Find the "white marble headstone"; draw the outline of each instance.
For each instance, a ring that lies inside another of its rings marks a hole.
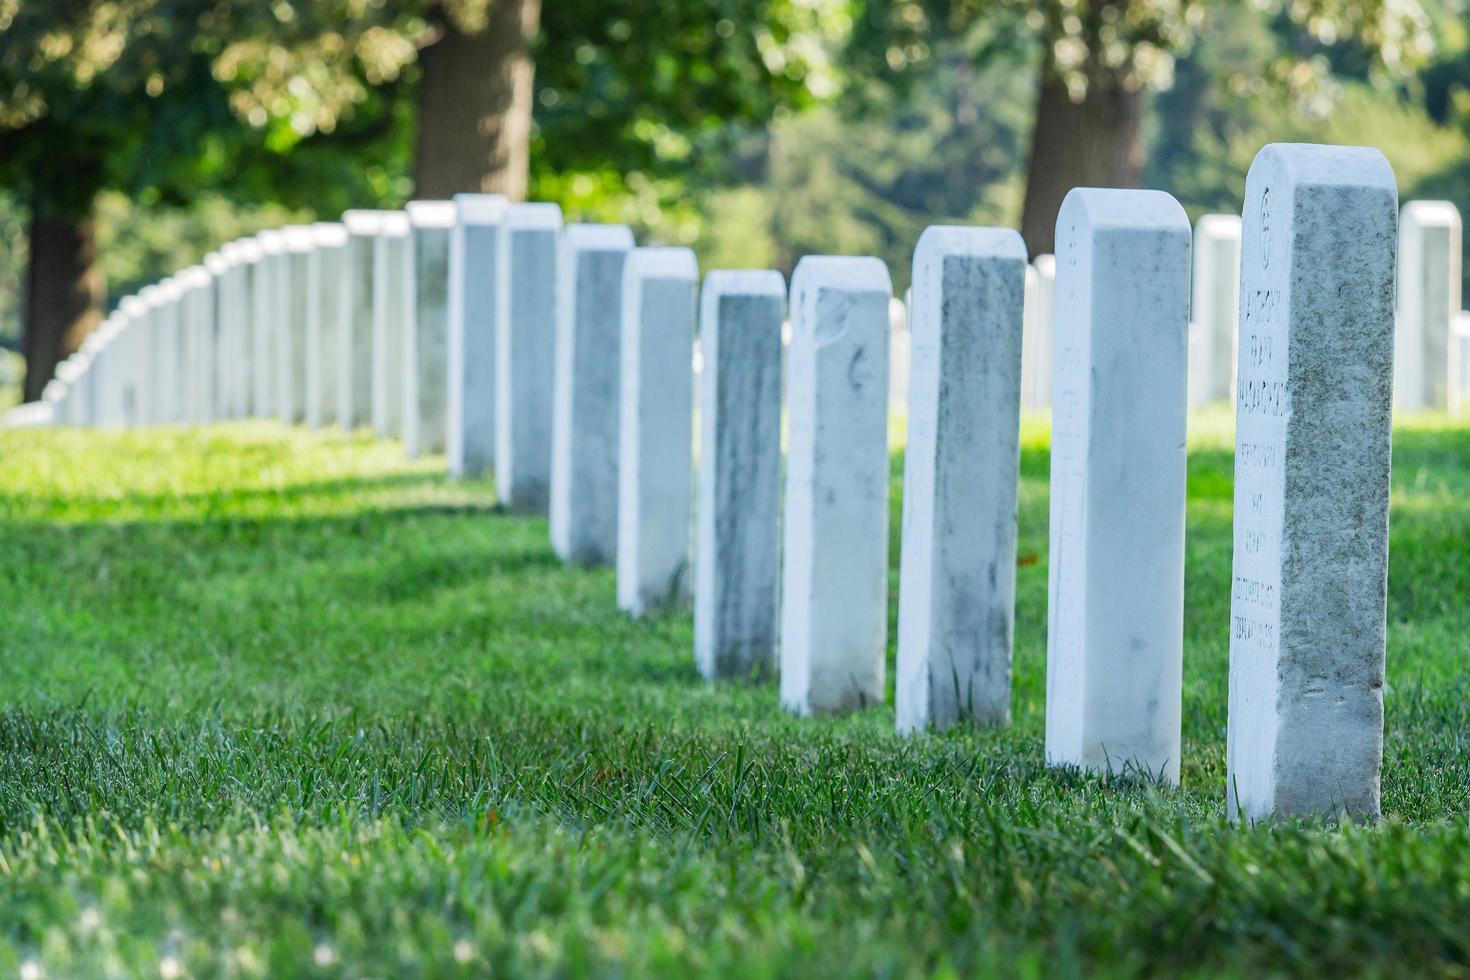
[[[497,492],[501,503],[512,512],[544,514],[549,507],[556,327],[557,267],[563,213],[556,204],[531,203],[511,205],[504,215],[498,249],[496,386],[496,422],[495,468]]]
[[[447,416],[448,354],[447,349],[450,240],[456,219],[456,206],[450,201],[412,201],[405,207],[411,230],[405,261],[405,282],[403,318],[403,436],[406,456],[411,459],[427,453],[441,452],[445,447],[445,424]]]
[[[1050,516],[1046,748],[1048,762],[1104,773],[1133,774],[1177,785],[1180,766],[1185,516],[1188,315],[1190,296],[1190,225],[1177,200],[1161,191],[1078,188],[1067,194],[1058,217]]]
[[[1453,328],[1461,311],[1462,261],[1462,222],[1458,210],[1450,201],[1410,201],[1402,207],[1399,230],[1397,308],[1394,371],[1394,407],[1406,410],[1448,409],[1452,399],[1451,392],[1461,389],[1459,366],[1452,357],[1456,341]]]
[[[922,233],[913,258],[911,378],[904,480],[896,689],[896,726],[901,733],[956,724],[1006,724],[1010,718],[1011,663],[1014,622],[1021,351],[1026,258],[1024,242],[1015,230],[934,226]]]
[[[1248,174],[1244,210],[1235,471],[1226,806],[1232,819],[1346,814],[1371,819],[1379,814],[1383,732],[1391,411],[1394,358],[1394,263],[1398,213],[1395,174],[1379,150],[1359,147],[1271,144],[1259,151]]]
[[[1196,222],[1194,232],[1191,325],[1194,340],[1190,366],[1189,401],[1193,406],[1226,402],[1233,399],[1239,291],[1239,265],[1241,222],[1239,216],[1228,214],[1206,214]]]
[[[634,244],[631,230],[621,225],[571,224],[564,231],[559,262],[550,513],[550,533],[554,550],[563,560],[584,564],[612,564],[617,551],[620,351],[623,265]]]
[[[782,327],[787,285],[776,271],[715,270],[707,274],[701,295],[699,415],[700,426],[694,616],[696,664],[706,680],[775,677],[778,609]]]
[[[788,709],[803,715],[856,709],[883,702],[887,629],[888,481],[888,380],[890,276],[884,264],[876,258],[809,256],[799,261],[793,276],[790,303],[792,330],[789,370],[789,428],[784,516],[780,677],[781,701]]]
[[[689,248],[633,248],[624,265],[622,286],[618,521],[617,526],[616,585],[618,607],[636,617],[683,603],[689,595],[690,531],[692,484],[693,375],[691,353],[695,335],[698,282],[697,260]]]
[[[349,430],[372,423],[374,296],[376,242],[385,211],[351,210],[344,213],[342,222],[347,233],[342,272],[342,316],[338,324],[337,425]]]

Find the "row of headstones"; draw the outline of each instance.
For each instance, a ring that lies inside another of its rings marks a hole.
[[[1460,414],[1470,411],[1470,311],[1461,310],[1462,260],[1462,221],[1458,210],[1452,202],[1420,200],[1406,203],[1401,210],[1396,308],[1395,407],[1407,410],[1435,409]],[[1194,224],[1188,395],[1191,406],[1230,402],[1235,391],[1240,277],[1241,219],[1238,215],[1206,214]],[[1026,271],[1026,304],[1022,362],[1022,403],[1025,408],[1050,408],[1055,274],[1055,256],[1040,254]]]
[[[259,235],[125,304],[91,345],[86,395],[62,400],[62,418],[106,424],[261,415],[402,434],[411,453],[444,445],[454,475],[495,471],[498,496],[512,512],[549,512],[552,546],[565,561],[615,564],[618,605],[636,616],[686,600],[692,549],[696,664],[705,678],[778,678],[782,704],[800,714],[844,711],[884,701],[888,582],[890,277],[875,258],[804,257],[788,289],[777,271],[710,271],[701,288],[694,255],[684,248],[636,248],[627,227],[563,224],[558,207],[471,194],[394,213],[349,212],[341,223]],[[1227,793],[1232,816],[1379,812],[1397,202],[1393,171],[1377,150],[1274,144],[1260,152],[1248,175],[1242,228]],[[1175,783],[1180,771],[1188,340],[1191,299],[1191,229],[1178,201],[1160,191],[1076,189],[1066,198],[1057,222],[1046,720],[1047,760],[1104,772],[1132,770]],[[1014,230],[933,226],[920,238],[913,261],[909,400],[898,615],[897,728],[902,731],[1009,721],[1015,591],[1017,490],[1027,253]],[[697,329],[702,353],[697,477],[692,453],[695,385],[690,353]],[[784,390],[789,431],[782,484],[782,324],[789,306],[791,338]]]

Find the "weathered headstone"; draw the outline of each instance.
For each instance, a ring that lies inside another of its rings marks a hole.
[[[450,201],[413,201],[405,207],[411,229],[405,260],[403,379],[403,436],[407,458],[444,450],[447,409],[448,359],[447,347],[450,240],[456,220],[456,206]]]
[[[304,419],[306,425],[315,428],[336,423],[339,405],[338,392],[341,324],[346,315],[344,288],[348,233],[341,223],[321,222],[311,226],[312,248],[307,257],[306,278],[306,381]]]
[[[565,560],[585,564],[611,564],[615,559],[617,546],[621,287],[624,262],[633,245],[632,231],[621,225],[572,224],[566,227],[561,243],[554,391],[550,518],[551,539],[555,552]]]
[[[253,333],[256,320],[257,286],[262,255],[257,239],[250,238],[237,241],[238,266],[236,283],[237,311],[234,318],[232,347],[237,358],[230,374],[234,388],[232,418],[249,418],[254,412],[254,378],[255,370]]]
[[[172,276],[140,291],[140,296],[148,305],[145,334],[140,340],[148,365],[137,392],[139,399],[138,424],[174,424],[181,420],[182,346],[180,299],[182,291],[180,283]]]
[[[498,249],[497,319],[495,476],[500,502],[513,512],[543,514],[548,510],[550,486],[553,388],[555,365],[557,266],[562,220],[561,208],[554,204],[533,203],[513,205],[505,212]]]
[[[449,475],[456,477],[477,477],[493,472],[495,449],[495,402],[497,307],[496,291],[500,226],[508,206],[507,198],[494,194],[456,194],[454,200],[457,215],[450,248],[447,360],[449,373],[447,394],[446,451]]]
[[[1022,408],[1043,409],[1052,407],[1052,377],[1056,327],[1054,318],[1056,267],[1055,256],[1044,254],[1035,258],[1032,263],[1034,283],[1029,286],[1028,301],[1032,306],[1027,312],[1025,325],[1029,332],[1023,340],[1023,360],[1022,364],[1023,392]]]
[[[695,335],[698,269],[694,253],[686,248],[634,248],[628,255],[623,269],[619,391],[619,477],[616,568],[617,606],[635,617],[684,602],[689,595],[690,522],[693,473],[692,452],[692,346]]]
[[[1188,327],[1190,291],[1190,225],[1177,200],[1161,191],[1078,188],[1066,195],[1057,222],[1056,335],[1051,470],[1046,745],[1047,761],[1104,773],[1132,773],[1174,784],[1180,779]]]
[[[803,714],[846,711],[883,701],[887,627],[888,477],[888,377],[890,276],[882,262],[874,258],[808,256],[798,262],[791,285],[792,337],[789,368],[789,429],[785,495],[780,662],[781,701],[788,709]]]
[[[407,295],[406,273],[408,266],[410,228],[407,215],[400,211],[383,212],[375,245],[373,277],[372,358],[371,414],[374,432],[380,437],[400,438],[403,430],[404,340],[404,312]]]
[[[206,254],[203,264],[209,279],[204,284],[204,296],[201,301],[205,335],[200,354],[200,371],[204,379],[198,421],[211,422],[225,418],[222,349],[225,342],[226,314],[223,308],[227,280],[232,270],[232,261],[221,251]]]
[[[991,228],[929,227],[920,238],[913,259],[912,360],[904,482],[896,688],[897,729],[906,732],[958,723],[1004,724],[1009,721],[1015,586],[1021,352],[1026,256],[1024,242],[1016,231]]]
[[[314,245],[310,226],[290,226],[282,231],[282,249],[277,284],[282,296],[282,310],[275,342],[276,416],[282,423],[295,424],[304,421],[307,391],[308,273],[309,257]]]
[[[699,398],[700,430],[694,618],[696,663],[705,679],[775,677],[776,671],[779,541],[782,327],[786,288],[779,272],[718,270],[707,275],[701,295],[700,343],[702,358]]]
[[[1193,273],[1191,311],[1194,355],[1190,361],[1189,402],[1195,406],[1229,401],[1234,391],[1235,353],[1238,313],[1241,221],[1237,215],[1207,213],[1196,222],[1193,243]]]
[[[337,325],[338,405],[336,422],[342,428],[350,430],[370,423],[372,406],[374,277],[376,242],[384,211],[350,210],[344,213],[342,222],[347,233],[347,243],[344,250],[342,276],[342,315]]]
[[[1393,170],[1377,149],[1272,143],[1258,153],[1247,177],[1244,211],[1234,499],[1234,531],[1227,756],[1227,808],[1231,818],[1350,815],[1370,819],[1379,815],[1383,720],[1397,194]]]
[[[1460,389],[1459,366],[1452,358],[1455,340],[1454,328],[1461,309],[1462,231],[1461,216],[1452,202],[1411,200],[1402,209],[1399,228],[1396,333],[1394,367],[1394,407],[1406,410],[1445,409],[1450,406],[1451,392]]]

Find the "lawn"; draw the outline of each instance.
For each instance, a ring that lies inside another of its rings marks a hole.
[[[1191,422],[1182,789],[1110,784],[1043,766],[1047,485],[1045,428],[1028,419],[1023,440],[1013,726],[900,740],[887,706],[842,719],[795,719],[781,712],[773,687],[705,686],[694,672],[689,614],[633,624],[615,611],[613,573],[563,568],[550,553],[545,523],[498,513],[489,484],[445,481],[440,458],[405,464],[396,445],[257,423],[148,433],[2,432],[0,444],[0,976],[68,976],[839,975],[1470,974],[1470,433],[1422,418],[1395,431],[1384,818],[1376,827],[1231,827],[1223,807],[1231,491],[1229,420],[1213,414]],[[894,457],[894,604],[900,457]]]

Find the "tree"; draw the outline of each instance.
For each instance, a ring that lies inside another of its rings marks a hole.
[[[930,53],[945,39],[964,42],[979,30],[985,36],[971,48],[982,61],[1007,45],[1022,44],[1035,51],[1035,109],[1021,230],[1032,255],[1053,251],[1055,218],[1065,193],[1075,186],[1137,186],[1143,173],[1143,114],[1147,95],[1170,86],[1176,56],[1189,50],[1216,10],[1233,5],[1232,0],[900,0],[892,4],[865,4],[854,35],[854,62],[902,83],[903,76],[927,65]],[[1417,0],[1257,0],[1257,5],[1282,22],[1287,43],[1256,69],[1261,77],[1299,85],[1330,67],[1321,53],[1341,41],[1380,66],[1397,70],[1428,50],[1427,19]]]

